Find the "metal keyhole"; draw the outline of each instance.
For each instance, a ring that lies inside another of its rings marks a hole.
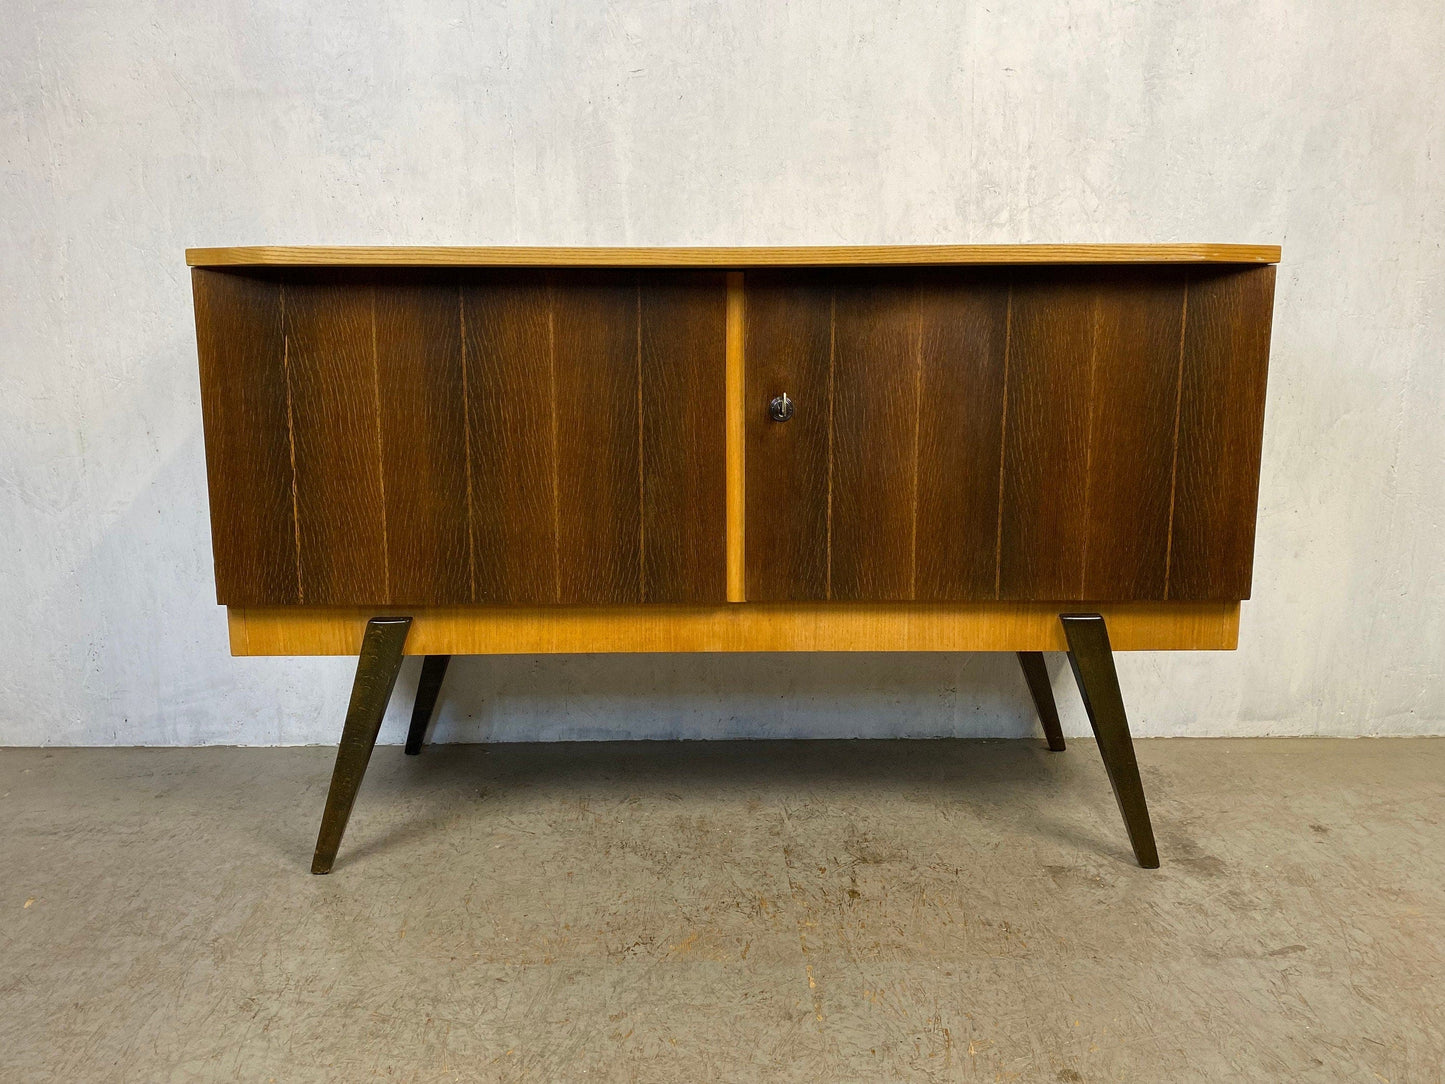
[[[774,422],[786,422],[793,416],[795,408],[794,401],[784,392],[771,400],[769,406],[769,415]]]

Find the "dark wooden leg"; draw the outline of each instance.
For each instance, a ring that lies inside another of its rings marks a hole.
[[[1018,652],[1017,657],[1046,737],[1048,748],[1053,751],[1064,751],[1066,747],[1049,678],[1042,652]]]
[[[1069,647],[1069,659],[1137,860],[1143,868],[1158,868],[1159,860],[1104,619],[1098,614],[1061,614],[1061,620]]]
[[[330,872],[379,731],[402,661],[404,645],[412,620],[409,616],[370,619],[366,627],[350,701],[329,790],[312,866],[312,874],[325,874]]]
[[[424,659],[405,748],[406,755],[418,755],[421,751],[425,736],[444,678],[450,659],[450,655],[427,655]]]

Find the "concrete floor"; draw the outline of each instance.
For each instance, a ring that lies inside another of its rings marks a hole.
[[[1164,866],[1153,873],[1135,867],[1095,748],[1081,740],[1052,755],[1038,742],[743,742],[429,747],[420,759],[378,749],[333,875],[306,872],[333,754],[329,749],[0,750],[0,1079],[7,1081],[327,1080],[484,1081],[1440,1081],[1445,1058],[1445,834],[1445,740],[1174,740],[1138,743]]]

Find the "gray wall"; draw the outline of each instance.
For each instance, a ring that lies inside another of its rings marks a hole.
[[[1282,243],[1255,584],[1237,654],[1125,656],[1119,666],[1141,734],[1445,733],[1445,482],[1445,327],[1439,315],[1445,292],[1445,23],[1437,0],[1366,4],[1158,2],[738,3],[192,2],[5,3],[0,63],[0,744],[333,742],[350,682],[348,660],[231,659],[212,589],[195,356],[184,246],[259,243],[759,244],[922,242],[1215,241]],[[439,738],[804,735],[1019,735],[1033,727],[1011,659],[1001,656],[508,657],[458,662]],[[1084,725],[1071,693],[1066,725]]]

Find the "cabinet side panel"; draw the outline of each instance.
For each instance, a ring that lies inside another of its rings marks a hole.
[[[829,597],[829,548],[832,288],[829,280],[817,272],[748,272],[745,279],[745,346],[746,596],[749,600],[772,601],[822,600]],[[796,403],[792,420],[780,423],[769,419],[769,400],[786,392]]]
[[[554,339],[550,286],[543,271],[467,272],[461,285],[464,362],[467,393],[471,563],[474,598],[478,602],[557,602],[560,588],[557,561],[557,519]]]
[[[552,275],[555,337],[559,600],[564,603],[609,603],[642,601],[642,475],[640,291],[636,272],[556,272]]]
[[[840,275],[835,288],[833,339],[833,383],[830,538],[830,598],[837,600],[908,600],[913,597],[915,576],[915,514],[917,506],[919,393],[922,367],[920,297],[915,273],[853,272]]]
[[[1268,267],[1221,270],[1198,269],[1191,273],[1184,342],[1177,459],[1168,598],[1192,600],[1238,600],[1250,597],[1275,269]]]
[[[920,373],[916,544],[916,599],[923,601],[994,599],[998,550],[998,519],[1004,377],[1009,333],[1009,272],[1001,269],[984,272],[942,272],[924,275],[920,282],[921,369]]]
[[[229,605],[294,603],[299,601],[284,349],[279,285],[275,279],[197,269],[192,273],[217,601]]]
[[[455,275],[411,271],[402,276],[389,276],[376,298],[376,342],[381,414],[390,599],[394,603],[442,604],[472,601],[468,527],[465,382],[462,368],[460,298]]]
[[[1088,276],[1054,272],[1016,272],[1012,306],[1006,416],[1004,422],[1003,500],[1000,521],[1000,598],[1022,600],[1077,599],[1082,584],[1091,364],[1095,340],[1095,285]]]
[[[1091,377],[1090,423],[1086,459],[1083,582],[1076,597],[1091,600],[1163,599],[1167,570],[1171,494],[1185,290],[1184,275],[1176,269],[1098,270],[1096,339]]]
[[[390,600],[382,471],[381,427],[376,356],[376,285],[353,274],[314,272],[289,276],[282,287],[287,366],[291,390],[302,601],[313,606]]]
[[[643,602],[720,602],[726,599],[726,536],[725,362],[727,299],[722,273],[645,272],[640,275],[641,305],[642,508]]]

